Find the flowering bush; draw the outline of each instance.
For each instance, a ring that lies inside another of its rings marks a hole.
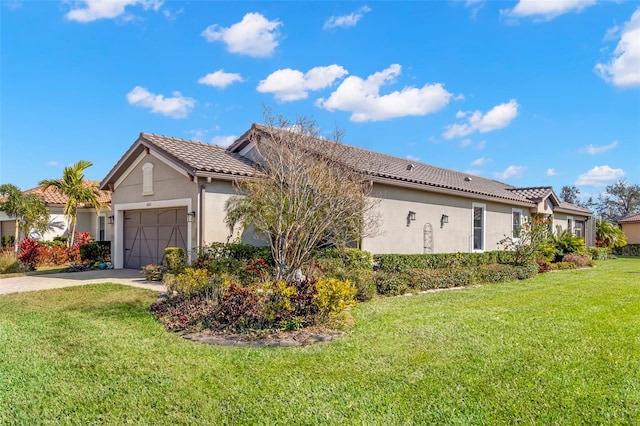
[[[530,221],[525,223],[520,227],[517,238],[505,236],[498,244],[503,246],[504,250],[510,251],[514,251],[513,265],[520,266],[533,263],[542,255],[540,252],[543,247],[545,242],[551,237],[551,219],[547,218],[542,218],[534,216]]]
[[[19,247],[18,258],[20,260],[27,270],[36,270],[36,265],[37,259],[39,252],[39,247],[38,242],[30,238],[23,238],[20,243]]]
[[[593,261],[589,258],[583,255],[567,254],[562,258],[562,262],[566,262],[575,264],[577,267],[582,268],[593,265]]]
[[[164,270],[162,266],[155,264],[150,264],[143,267],[141,271],[145,276],[147,281],[158,281],[162,280]]]

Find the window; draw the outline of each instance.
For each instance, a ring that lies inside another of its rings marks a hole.
[[[520,234],[521,227],[523,223],[522,209],[512,209],[512,237],[515,238],[519,238]]]
[[[142,166],[143,176],[143,184],[142,195],[153,195],[153,170],[154,164],[147,162]]]
[[[567,229],[572,235],[574,232],[574,222],[573,217],[568,216],[567,219]]]
[[[99,230],[98,228],[99,241],[105,241],[105,216],[99,216]]]
[[[585,221],[581,220],[576,220],[575,222],[574,231],[575,235],[584,239],[585,237]]]
[[[473,251],[483,251],[485,246],[485,211],[486,207],[485,204],[474,203],[472,204],[473,218],[473,228],[472,232],[473,238]]]

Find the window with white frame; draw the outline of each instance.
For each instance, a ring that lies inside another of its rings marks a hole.
[[[143,182],[142,195],[153,195],[153,167],[154,167],[153,163],[147,162],[142,166],[143,178]]]
[[[473,251],[483,251],[485,248],[485,228],[486,206],[485,204],[477,203],[472,203],[472,225],[473,247]]]
[[[569,216],[567,218],[567,231],[568,229],[571,234],[574,234],[574,221],[573,217]]]
[[[512,209],[512,237],[515,238],[519,238],[520,236],[520,232],[523,222],[523,214],[521,209]]]

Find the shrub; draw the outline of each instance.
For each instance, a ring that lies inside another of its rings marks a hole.
[[[514,253],[509,251],[501,250],[496,250],[479,253],[451,253],[429,254],[392,254],[374,255],[374,271],[395,272],[400,272],[412,269],[442,269],[458,267],[474,267],[479,265],[492,263],[509,264],[514,261]]]
[[[217,275],[225,273],[236,277],[242,283],[247,285],[268,280],[273,269],[273,261],[269,247],[259,247],[243,244],[235,244],[213,243],[211,245],[203,247],[198,250],[198,257],[195,263],[197,267],[207,269],[210,275]],[[253,258],[253,263],[249,260]],[[258,260],[259,264],[254,263]]]
[[[162,280],[164,272],[164,268],[160,265],[154,264],[150,264],[145,266],[141,269],[141,273],[145,275],[146,280],[151,281],[157,281]]]
[[[550,263],[550,269],[553,270],[559,270],[576,269],[577,267],[576,263],[570,262],[566,262],[561,261],[561,262]]]
[[[13,246],[15,241],[14,236],[8,235],[6,235],[2,237],[1,242],[2,247],[6,247]]]
[[[410,289],[410,280],[408,279],[409,273],[399,273],[377,272],[375,274],[375,284],[378,294],[388,296],[395,296],[405,294]]]
[[[188,297],[198,294],[203,293],[207,290],[209,284],[209,280],[207,272],[205,269],[195,269],[188,267],[181,273],[175,275],[171,274],[165,283],[168,291],[177,293],[180,295],[184,295]],[[171,275],[175,276],[174,280]]]
[[[0,274],[5,274],[21,272],[21,265],[13,251],[8,252],[0,254]]]
[[[610,252],[610,248],[604,247],[589,247],[588,250],[589,255],[590,255],[593,260],[607,260],[609,257]]]
[[[37,257],[39,252],[39,247],[38,242],[30,238],[23,238],[20,243],[19,247],[18,258],[25,268],[27,270],[35,270],[36,268]]]
[[[109,241],[93,241],[79,246],[79,251],[80,257],[83,262],[88,262],[92,263],[97,262],[102,262],[109,261],[111,257],[111,247]]]
[[[69,250],[65,246],[44,244],[39,243],[39,248],[38,255],[36,261],[36,266],[53,266],[64,265],[69,262]]]
[[[164,257],[166,264],[166,268],[167,272],[174,274],[179,274],[185,271],[186,263],[185,251],[181,248],[175,247],[166,247],[164,250]]]
[[[74,242],[74,247],[77,248],[81,247],[81,246],[90,242],[94,241],[94,238],[88,231],[80,233],[78,232],[75,233]]]
[[[570,230],[563,230],[556,234],[553,239],[553,243],[557,252],[555,258],[556,261],[561,261],[563,257],[567,254],[585,255],[587,253],[585,243],[581,237],[573,235]]]
[[[355,304],[356,288],[348,281],[342,281],[332,278],[327,279],[319,279],[315,284],[316,293],[313,300],[318,309],[319,314],[325,319],[335,318],[342,314],[347,308]]]
[[[373,276],[373,258],[369,252],[356,249],[332,249],[321,250],[314,253],[314,260],[305,266],[305,274],[316,275],[325,278],[335,278],[342,281],[349,281],[357,288],[356,299],[359,301],[366,301],[372,299],[376,292],[376,288]]]
[[[578,267],[581,268],[593,265],[593,261],[587,257],[586,256],[578,255],[568,254],[563,257],[562,262],[569,262],[575,264],[577,268]]]
[[[628,244],[623,247],[614,248],[613,251],[614,254],[624,256],[640,256],[640,244]]]

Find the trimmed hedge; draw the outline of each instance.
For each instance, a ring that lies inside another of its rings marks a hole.
[[[434,269],[424,268],[408,269],[398,272],[375,271],[375,282],[378,293],[382,295],[398,295],[414,291],[459,287],[483,283],[493,283],[514,280],[523,280],[535,276],[538,272],[538,266],[534,264],[522,266],[495,264],[479,265],[472,267],[457,267]]]
[[[370,252],[357,249],[349,248],[341,249],[332,248],[316,251],[313,255],[314,266],[318,269],[321,275],[326,278],[335,278],[342,281],[349,281],[357,288],[356,299],[359,301],[367,301],[374,297],[376,292],[376,288],[373,276],[373,258]]]
[[[462,267],[473,267],[481,265],[494,264],[509,264],[513,262],[514,254],[512,251],[489,251],[481,253],[459,253],[425,254],[386,254],[374,255],[374,270],[388,272],[399,272],[412,269],[438,269]]]
[[[620,248],[614,248],[612,252],[616,255],[627,256],[633,256],[640,257],[640,244],[628,244]]]
[[[82,245],[79,247],[80,257],[83,262],[103,262],[110,258],[111,254],[111,241],[94,241]],[[65,243],[58,242],[60,241],[56,241],[51,245],[58,246]]]
[[[610,257],[609,256],[610,249],[605,247],[589,247],[588,250],[589,255],[590,255],[593,260],[606,260]]]

